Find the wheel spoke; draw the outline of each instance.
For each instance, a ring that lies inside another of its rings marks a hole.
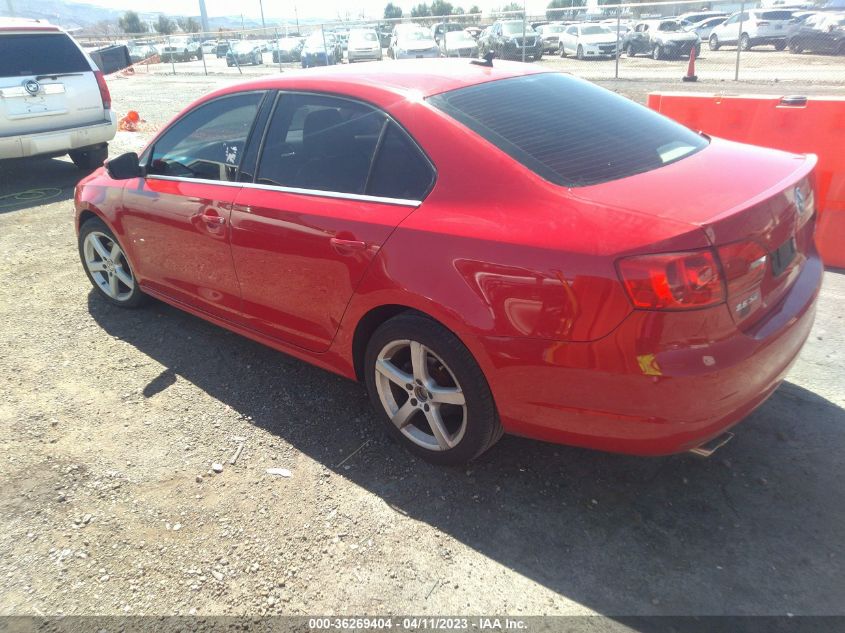
[[[436,403],[442,404],[465,405],[465,398],[461,389],[457,387],[451,387],[431,386],[427,389],[431,394],[431,400]]]
[[[91,234],[88,238],[90,241],[94,249],[100,257],[104,259],[109,258],[110,255],[109,252],[101,242],[99,238],[95,235]]]
[[[132,278],[130,274],[121,266],[117,266],[115,269],[115,277],[121,282],[131,291],[134,287],[134,283]]]
[[[400,386],[404,389],[407,385],[413,383],[413,376],[404,372],[394,365],[390,360],[380,359],[376,363],[376,370],[392,382]]]
[[[411,399],[409,398],[396,412],[391,418],[392,423],[398,428],[401,429],[408,425],[412,416],[418,409],[411,404]]]
[[[440,414],[440,407],[433,404],[425,414],[435,438],[441,449],[445,450],[453,447],[453,443]]]
[[[423,384],[428,384],[429,380],[429,374],[426,360],[427,356],[427,350],[423,345],[416,341],[410,341],[412,368],[413,366],[413,377],[418,380]]]
[[[112,261],[117,262],[122,253],[122,252],[117,242],[113,242],[113,245],[110,254]]]
[[[109,275],[109,286],[110,292],[112,297],[117,298],[119,291],[119,281],[117,275],[111,274],[113,275]]]
[[[90,272],[94,273],[95,272],[101,272],[105,269],[102,261],[90,261],[85,263],[86,264]]]

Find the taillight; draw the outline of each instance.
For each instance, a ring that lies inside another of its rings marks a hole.
[[[765,274],[768,255],[761,245],[753,241],[744,241],[718,247],[718,254],[721,261],[727,286],[728,297],[736,297],[745,292],[756,288],[762,280]]]
[[[111,107],[111,98],[109,90],[102,72],[98,70],[94,72],[100,93],[100,94],[104,110],[109,110]]]
[[[662,310],[675,310],[696,309],[715,305],[724,301],[724,289],[716,258],[711,250],[667,253],[630,257],[618,260],[618,270],[623,283],[634,306],[638,308]]]
[[[756,22],[756,24],[758,27],[763,26],[769,26],[769,22],[767,21],[760,21]]]

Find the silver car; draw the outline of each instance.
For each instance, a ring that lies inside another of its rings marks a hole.
[[[347,53],[348,62],[352,63],[360,61],[378,61],[382,60],[382,49],[377,32],[373,29],[355,29],[350,31],[348,36]]]

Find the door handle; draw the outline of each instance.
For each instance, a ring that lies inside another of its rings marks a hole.
[[[349,255],[359,251],[365,250],[367,246],[364,241],[344,239],[334,237],[330,239],[330,243],[336,252],[342,255]]]
[[[206,211],[199,215],[203,221],[211,225],[219,226],[224,225],[226,221],[224,217],[217,215],[215,212]]]

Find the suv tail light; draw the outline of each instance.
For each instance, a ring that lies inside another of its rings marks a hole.
[[[758,27],[763,26],[769,26],[770,23],[769,22],[764,20],[759,20],[761,21],[757,21],[756,24]]]
[[[756,287],[762,280],[765,274],[768,257],[767,252],[757,243],[753,241],[745,241],[718,247],[718,254],[721,261],[727,286],[728,297],[735,297]]]
[[[709,250],[667,253],[630,257],[618,261],[618,273],[634,306],[642,309],[673,310],[697,309],[718,304],[725,300],[723,283],[718,263],[713,252]]]
[[[102,72],[98,70],[94,72],[100,93],[104,110],[109,110],[111,107],[111,96]]]

